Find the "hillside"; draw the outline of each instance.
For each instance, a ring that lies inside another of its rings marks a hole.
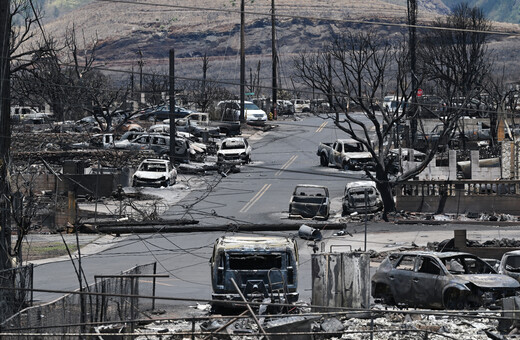
[[[138,4],[102,1],[75,0],[77,4],[69,12],[62,14],[55,20],[47,19],[46,31],[57,38],[63,36],[65,29],[73,24],[78,32],[83,32],[87,40],[97,37],[100,44],[97,53],[98,61],[108,67],[126,69],[137,68],[138,52],[142,52],[145,72],[166,70],[169,49],[174,48],[179,66],[176,70],[177,77],[200,78],[201,62],[199,57],[206,54],[210,57],[209,77],[235,83],[238,79],[239,24],[240,20],[239,9],[228,0],[192,0],[188,2],[181,0],[140,0]],[[404,28],[385,25],[363,25],[351,20],[376,23],[406,23],[406,0],[276,0],[278,49],[283,87],[291,87],[292,58],[302,51],[317,51],[328,41],[349,27],[364,29],[377,29],[383,37],[390,40],[402,37],[407,32]],[[271,44],[270,0],[246,0],[246,38],[247,70],[255,70],[261,61],[261,78],[269,79]],[[447,7],[439,0],[419,0],[419,24],[427,24],[440,15],[447,12]],[[509,59],[516,54],[515,46],[519,46],[517,38],[510,38],[505,44],[498,41],[492,47],[499,50],[508,49],[504,54]],[[517,30],[516,26],[498,24],[500,30]],[[65,0],[60,0],[61,4],[69,2]]]

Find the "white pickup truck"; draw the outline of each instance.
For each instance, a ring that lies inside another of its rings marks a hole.
[[[374,166],[374,162],[371,154],[365,150],[363,144],[353,139],[339,139],[332,143],[320,143],[317,154],[320,158],[320,162],[321,166],[327,166],[330,164],[345,170],[362,170],[365,168],[372,169]]]

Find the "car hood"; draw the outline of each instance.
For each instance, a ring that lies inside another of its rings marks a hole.
[[[470,282],[479,287],[484,288],[520,288],[520,283],[514,279],[505,275],[497,274],[463,274],[461,275],[456,275],[457,278]]]
[[[168,177],[168,173],[158,172],[138,171],[136,172],[135,172],[134,176],[140,178],[152,179],[152,180],[161,178]]]

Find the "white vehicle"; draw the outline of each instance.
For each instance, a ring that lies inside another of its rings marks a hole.
[[[397,111],[397,113],[403,113],[403,111],[406,107],[406,103],[402,97],[400,100],[395,96],[385,96],[383,100],[383,109],[387,110],[388,112],[393,113]]]
[[[342,215],[345,216],[355,212],[360,213],[374,213],[383,209],[383,202],[380,194],[376,187],[376,183],[372,181],[356,181],[354,182],[350,182],[346,184],[342,201]]]
[[[45,113],[37,111],[37,109],[31,107],[25,106],[12,106],[10,109],[10,115],[12,120],[15,121],[31,120],[40,119],[48,119],[53,118],[53,113]]]
[[[150,186],[167,187],[176,183],[177,172],[174,166],[168,160],[160,159],[145,159],[139,166],[133,177],[132,186]]]
[[[310,104],[310,100],[302,99],[293,99],[294,107],[295,112],[310,112],[311,107]]]
[[[252,149],[246,139],[242,137],[225,138],[219,146],[219,150],[217,152],[218,163],[239,163],[246,164],[251,161],[251,155]]]
[[[234,121],[239,121],[240,115],[240,101],[236,100],[229,100],[225,101],[222,101],[217,104],[217,108],[218,112],[222,113],[223,120]],[[252,102],[250,101],[244,101],[244,118],[248,123],[252,124],[256,123],[264,124],[267,120],[267,114]]]

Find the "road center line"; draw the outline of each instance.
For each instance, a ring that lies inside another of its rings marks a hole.
[[[297,155],[293,155],[275,174],[275,176],[278,176],[282,174],[284,170],[285,170],[295,161],[298,156]]]
[[[266,191],[270,188],[271,184],[265,184],[259,192],[248,202],[246,204],[240,211],[242,213],[244,213],[248,211],[262,196]]]
[[[319,133],[319,132],[323,131],[323,130],[328,123],[328,121],[324,121],[318,128],[315,132],[315,133]]]

